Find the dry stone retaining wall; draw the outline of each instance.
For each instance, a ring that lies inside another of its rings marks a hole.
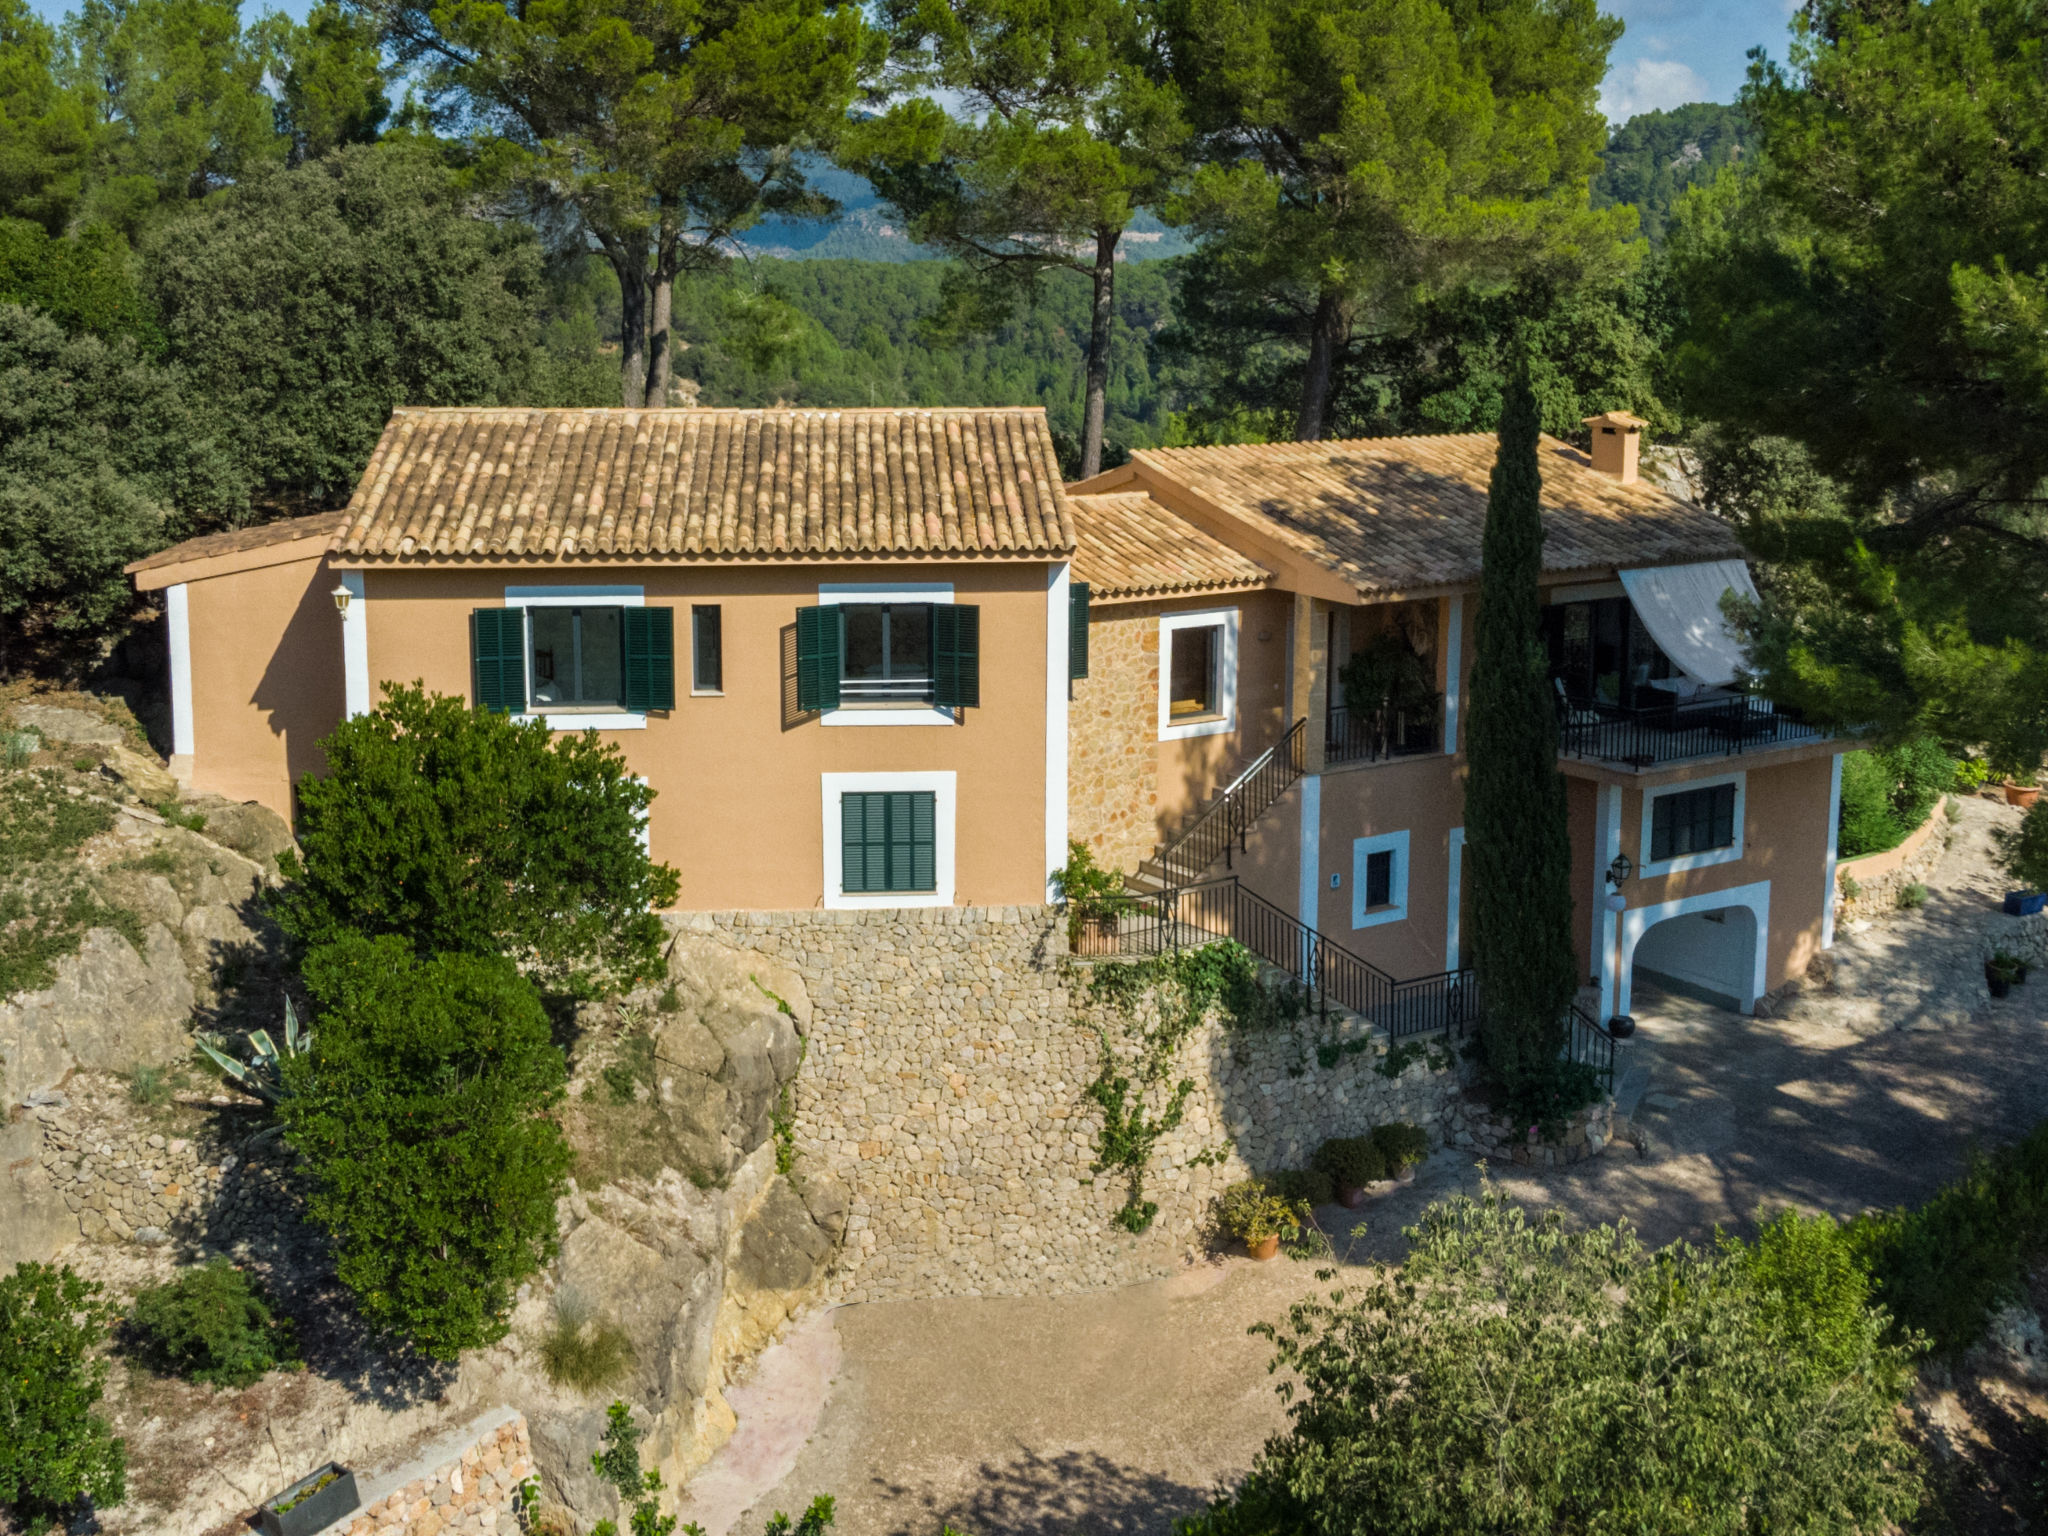
[[[1938,802],[1926,821],[1896,848],[1838,862],[1836,878],[1836,920],[1838,924],[1890,914],[1898,908],[1900,894],[1911,884],[1924,883],[1943,857],[1952,835],[1952,825],[1943,803]],[[1853,882],[1857,893],[1853,899],[1847,896],[1845,882]]]
[[[441,1443],[421,1457],[371,1481],[359,1481],[360,1511],[327,1527],[321,1536],[517,1536],[523,1529],[514,1512],[518,1485],[535,1471],[525,1417],[509,1408],[496,1410],[473,1423],[452,1441]]]
[[[1322,1139],[1398,1119],[1423,1125],[1438,1144],[1480,1129],[1459,1100],[1460,1070],[1447,1053],[1409,1052],[1391,1062],[1376,1043],[1335,1053],[1335,1065],[1322,1065],[1316,1047],[1346,1042],[1312,1026],[1252,1035],[1208,1021],[1185,1044],[1170,1076],[1195,1082],[1182,1124],[1155,1147],[1145,1193],[1161,1207],[1151,1230],[1134,1238],[1110,1222],[1125,1197],[1121,1180],[1092,1170],[1101,1115],[1084,1093],[1100,1069],[1100,1023],[1127,1061],[1136,1051],[1115,1021],[1098,1019],[1082,994],[1086,971],[1067,960],[1063,924],[1049,907],[695,914],[683,923],[801,971],[813,1011],[793,1106],[799,1182],[808,1167],[830,1169],[851,1191],[845,1251],[833,1288],[840,1299],[976,1294],[1043,1294],[1099,1288],[1172,1271],[1200,1239],[1211,1195],[1250,1172],[1302,1166]]]

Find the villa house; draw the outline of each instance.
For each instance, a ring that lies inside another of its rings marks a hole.
[[[171,655],[174,770],[194,786],[291,813],[291,784],[322,766],[318,743],[342,717],[372,709],[384,684],[413,682],[564,730],[596,729],[657,792],[648,833],[651,854],[678,869],[685,909],[1038,904],[1065,855],[1070,518],[1041,410],[829,411],[406,409],[395,412],[346,511],[189,541],[131,566],[140,588],[165,592]]]
[[[1210,923],[1374,1012],[1451,1007],[1463,965],[1463,739],[1486,495],[1496,444],[1490,435],[1141,451],[1122,467],[1064,489],[1041,410],[824,411],[404,409],[394,415],[347,510],[189,541],[131,566],[140,588],[164,592],[171,648],[174,768],[191,785],[291,813],[292,784],[321,767],[319,739],[393,683],[413,682],[564,730],[596,729],[657,792],[647,837],[693,911],[1043,903],[1072,833],[1140,887],[1236,903]],[[1573,838],[1576,933],[1604,1017],[1627,1012],[1637,972],[1746,1008],[1795,976],[1829,939],[1841,743],[1732,687],[1740,661],[1718,603],[1750,582],[1728,525],[1637,477],[1637,421],[1596,417],[1593,455],[1544,439],[1545,590]]]
[[[1073,575],[1090,600],[1088,676],[1073,687],[1070,825],[1102,858],[1150,888],[1182,889],[1229,875],[1260,901],[1256,921],[1327,940],[1314,964],[1425,984],[1466,965],[1462,749],[1493,438],[1491,434],[1137,451],[1127,464],[1067,488],[1078,538]],[[1748,1011],[1830,943],[1841,742],[1733,688],[1742,657],[1719,611],[1723,591],[1754,592],[1732,531],[1721,519],[1642,480],[1637,471],[1639,420],[1618,413],[1592,419],[1594,454],[1544,438],[1544,600],[1568,791],[1578,945],[1603,1018],[1628,1011],[1636,973]],[[1241,911],[1203,925],[1245,928],[1255,917]]]

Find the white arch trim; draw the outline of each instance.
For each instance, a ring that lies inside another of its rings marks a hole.
[[[1767,991],[1768,927],[1770,881],[1763,881],[1744,886],[1682,898],[1652,906],[1631,909],[1621,914],[1621,944],[1616,1013],[1630,1012],[1634,955],[1638,942],[1649,929],[1670,918],[1734,907],[1748,908],[1754,918],[1755,935],[1751,982],[1740,1002],[1741,1013],[1752,1013],[1757,999]]]

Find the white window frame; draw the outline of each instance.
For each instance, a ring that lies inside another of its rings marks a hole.
[[[819,585],[819,605],[832,606],[848,603],[919,603],[952,605],[956,600],[952,583],[896,583],[874,584],[846,583]],[[824,711],[819,722],[826,726],[953,726],[960,723],[958,711],[934,706],[917,706],[902,708],[841,708]],[[828,880],[828,891],[837,882]]]
[[[1352,926],[1354,930],[1405,920],[1408,914],[1411,832],[1404,830],[1354,839],[1352,866]],[[1367,892],[1367,862],[1371,854],[1391,851],[1393,868],[1390,884],[1390,904],[1367,910],[1365,903]]]
[[[1640,830],[1638,874],[1643,877],[1654,877],[1741,860],[1745,851],[1746,771],[1737,771],[1711,777],[1689,780],[1644,791]],[[1653,845],[1654,807],[1656,801],[1674,794],[1693,792],[1729,784],[1735,785],[1733,816],[1733,843],[1727,848],[1655,861],[1650,856]]]
[[[882,909],[921,907],[949,907],[955,904],[955,860],[956,775],[953,771],[822,773],[823,905],[828,910]],[[922,893],[847,893],[842,889],[843,868],[841,796],[847,793],[893,792],[930,792],[934,794],[934,891]]]
[[[1237,607],[1228,607],[1162,615],[1159,622],[1158,699],[1158,728],[1160,740],[1175,740],[1230,733],[1236,729],[1238,649],[1241,614]],[[1171,715],[1172,635],[1179,630],[1220,626],[1223,632],[1217,666],[1218,714],[1174,724]]]
[[[507,586],[503,602],[507,608],[558,607],[645,607],[644,587],[627,585],[552,585],[544,586]],[[530,711],[512,716],[519,724],[541,719],[551,730],[577,732],[592,729],[610,731],[646,729],[647,717],[640,712],[622,711]],[[523,672],[528,673],[529,701],[531,685],[531,631],[522,617]]]

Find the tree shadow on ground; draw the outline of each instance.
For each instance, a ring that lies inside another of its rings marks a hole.
[[[1206,1508],[1218,1490],[1200,1489],[1170,1477],[1132,1467],[1093,1451],[1066,1451],[1048,1456],[1026,1451],[1004,1462],[983,1461],[963,1494],[944,1499],[879,1477],[874,1481],[889,1503],[900,1511],[891,1528],[908,1536],[928,1536],[945,1526],[971,1536],[1165,1536],[1175,1520]]]

